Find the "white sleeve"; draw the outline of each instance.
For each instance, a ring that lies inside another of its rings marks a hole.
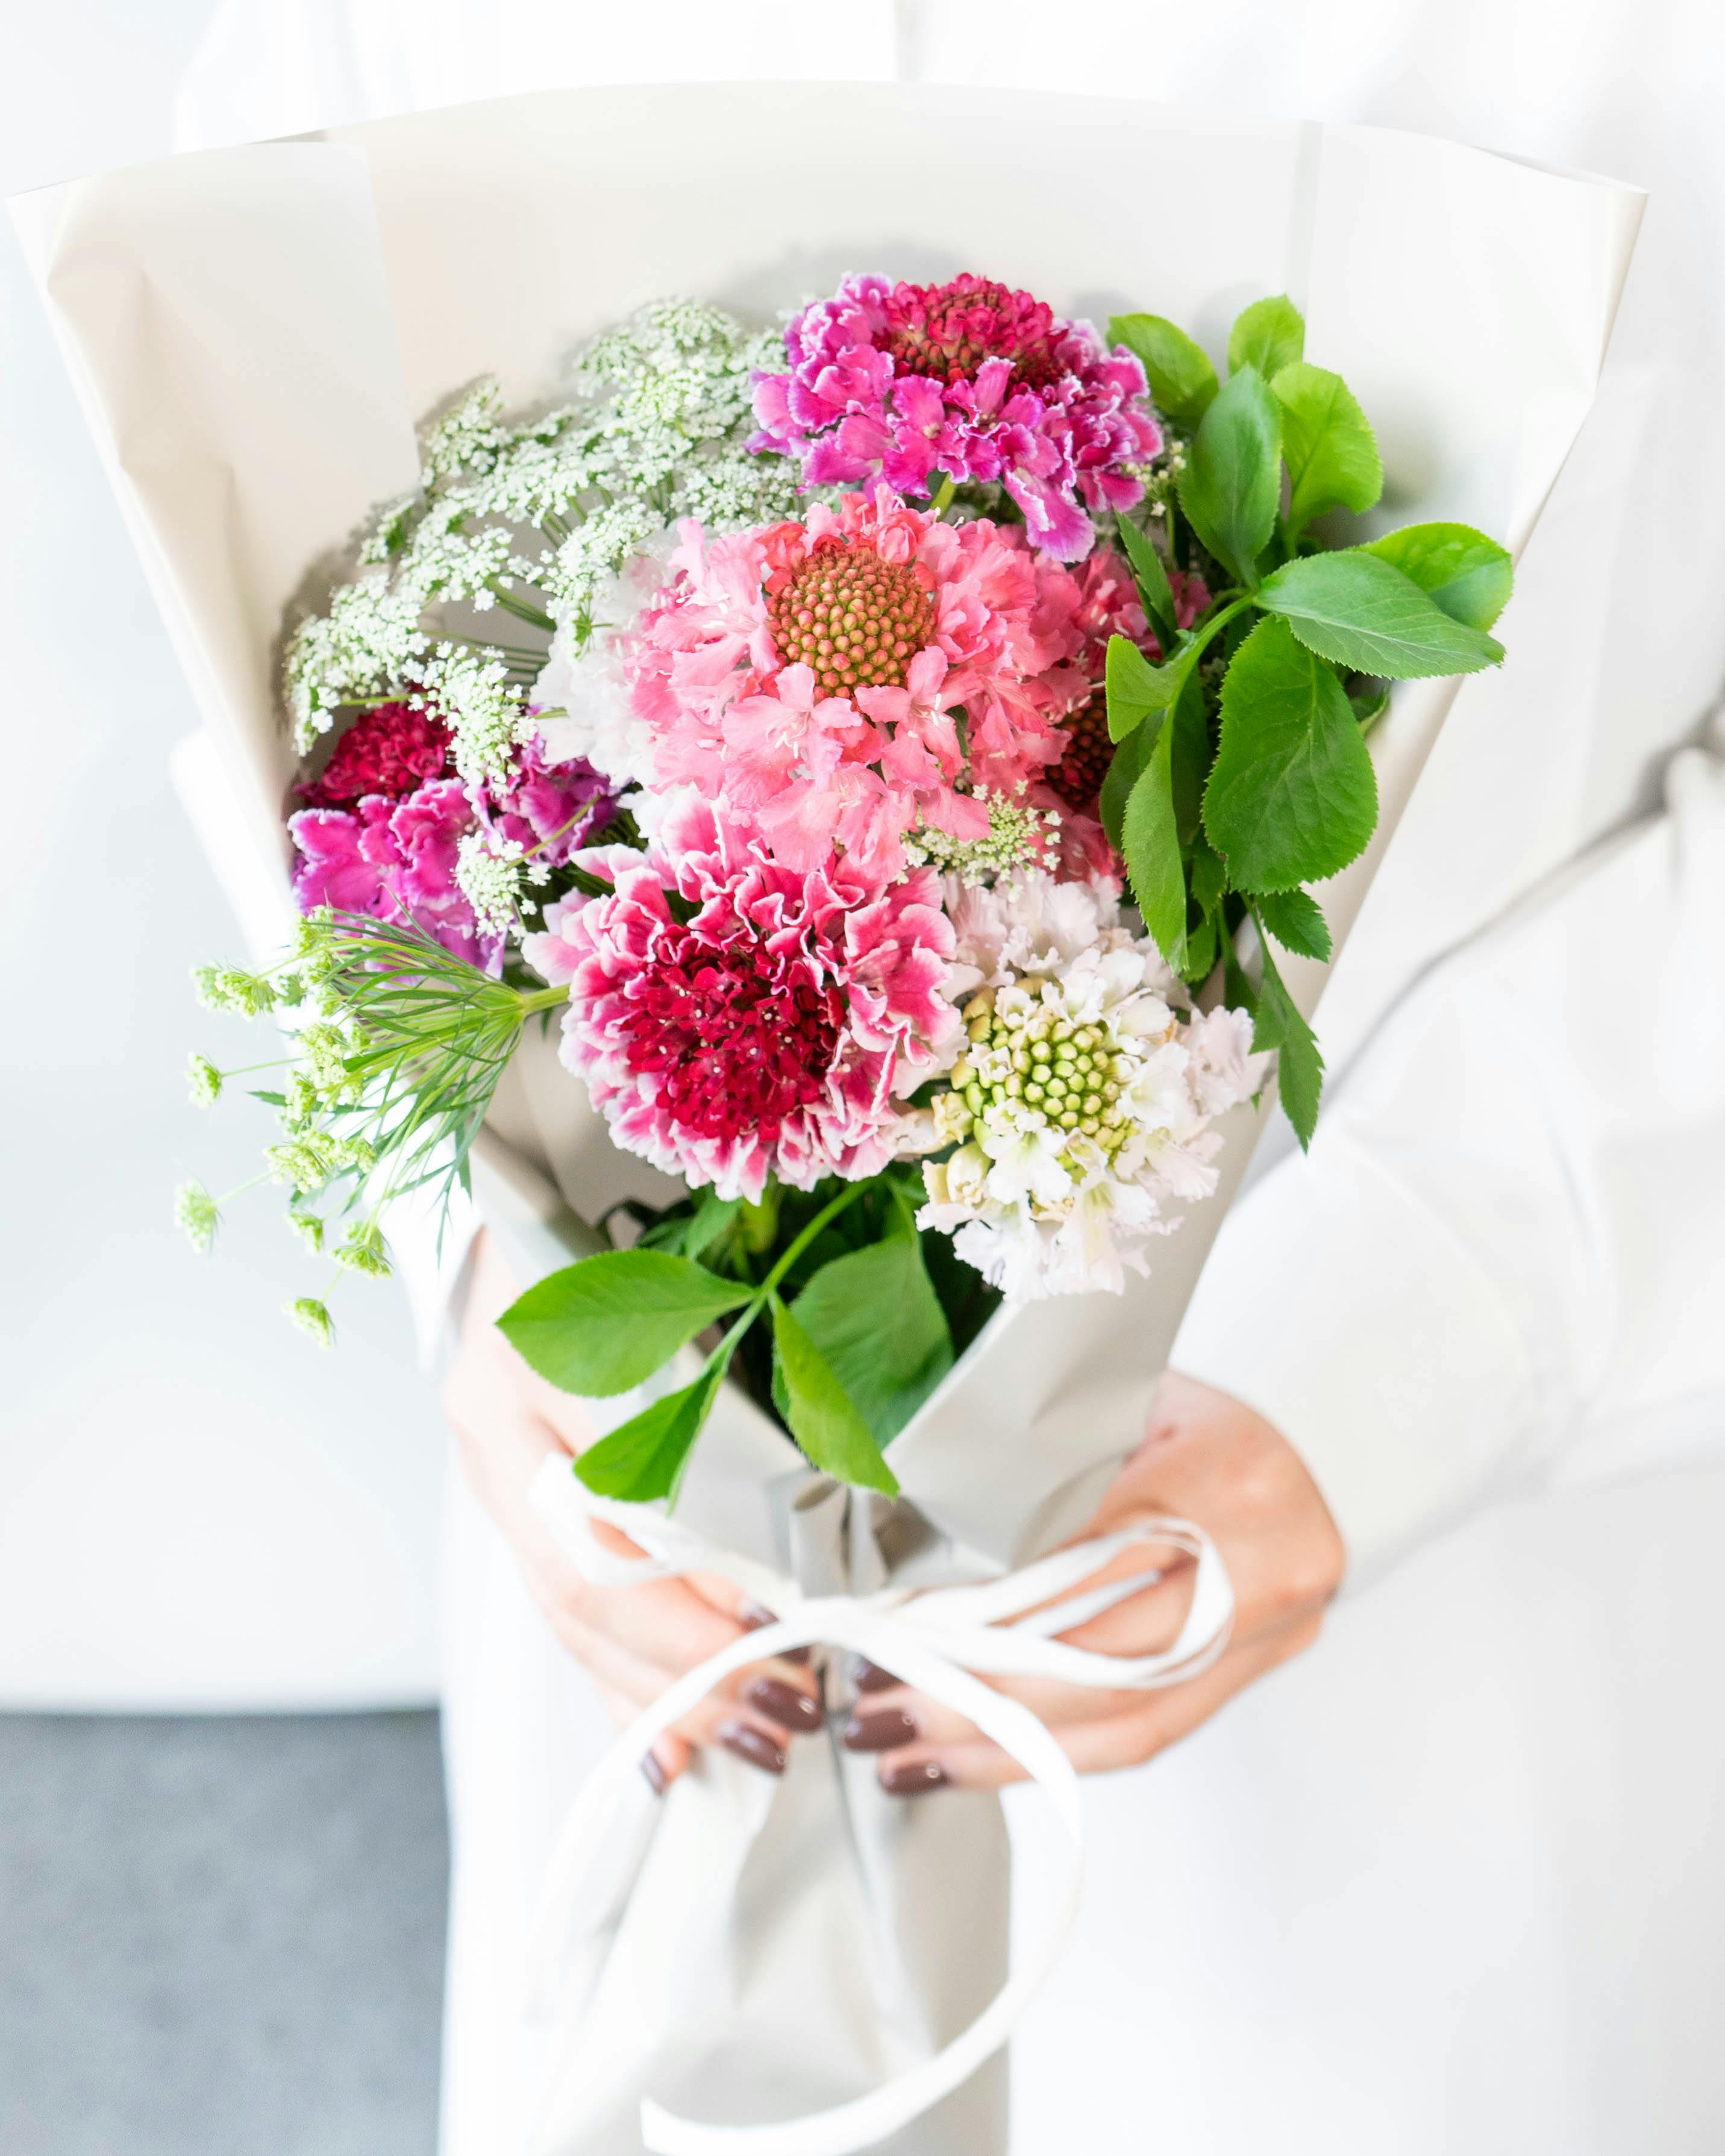
[[[1725,763],[1689,748],[1669,767],[1666,810],[1568,872],[1559,886],[1435,968],[1394,1011],[1324,1107],[1309,1155],[1286,1159],[1238,1203],[1224,1227],[1174,1348],[1176,1366],[1245,1401],[1278,1425],[1306,1459],[1344,1535],[1356,1582],[1490,1494],[1549,1480],[1584,1460],[1620,1468],[1652,1463],[1667,1438],[1688,1450],[1725,1448]]]

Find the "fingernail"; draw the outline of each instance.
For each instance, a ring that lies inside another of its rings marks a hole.
[[[845,1724],[840,1738],[846,1748],[860,1753],[889,1751],[914,1741],[919,1733],[916,1723],[908,1713],[896,1708],[864,1717],[854,1717]]]
[[[667,1786],[667,1779],[664,1769],[655,1753],[649,1752],[640,1762],[641,1772],[655,1795],[662,1795]]]
[[[790,1733],[807,1733],[822,1727],[824,1718],[821,1708],[814,1699],[782,1680],[762,1676],[747,1686],[744,1697],[754,1706]]]
[[[912,1796],[933,1791],[947,1784],[947,1775],[937,1761],[925,1761],[901,1763],[891,1768],[880,1777],[881,1785],[887,1793],[901,1796]]]
[[[757,1630],[778,1621],[777,1614],[757,1602],[751,1600],[743,1603],[738,1609],[738,1620],[746,1630]],[[797,1665],[806,1665],[812,1659],[813,1647],[806,1645],[785,1651],[778,1659]]]
[[[858,1692],[867,1693],[890,1688],[901,1681],[895,1675],[859,1656],[854,1665],[853,1682]]]
[[[774,1775],[783,1774],[788,1760],[784,1749],[754,1726],[733,1718],[721,1724],[716,1732],[719,1743],[750,1764]]]

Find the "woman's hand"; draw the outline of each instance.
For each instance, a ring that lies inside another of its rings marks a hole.
[[[573,1455],[592,1440],[581,1404],[533,1373],[495,1324],[519,1291],[490,1239],[480,1236],[459,1349],[443,1394],[469,1481],[513,1546],[531,1590],[563,1645],[587,1666],[620,1726],[661,1695],[674,1679],[769,1618],[745,1602],[732,1583],[714,1575],[605,1589],[590,1584],[558,1548],[528,1502],[531,1485],[546,1458]],[[781,1659],[738,1672],[656,1741],[647,1777],[660,1790],[690,1763],[694,1746],[716,1741],[768,1772],[783,1772],[787,1739],[824,1727],[811,1670]],[[639,1553],[625,1536],[598,1522],[594,1532],[622,1553]]]
[[[1171,1370],[1157,1389],[1146,1439],[1122,1467],[1080,1539],[1110,1533],[1150,1515],[1175,1515],[1205,1527],[1216,1543],[1234,1584],[1237,1609],[1231,1640],[1219,1662],[1199,1676],[1153,1691],[1092,1690],[1044,1680],[989,1679],[1035,1709],[1081,1771],[1102,1771],[1137,1765],[1200,1724],[1244,1686],[1313,1642],[1344,1568],[1343,1544],[1321,1496],[1299,1457],[1271,1424],[1229,1396]],[[1022,1778],[1024,1769],[965,1718],[868,1668],[844,1740],[853,1750],[879,1753],[881,1783],[894,1794],[913,1794],[946,1786],[992,1788]],[[1165,1649],[1174,1640],[1189,1603],[1194,1560],[1169,1550],[1162,1580],[1061,1636],[1074,1645],[1132,1657]],[[1129,1575],[1156,1551],[1132,1550],[1083,1587]]]

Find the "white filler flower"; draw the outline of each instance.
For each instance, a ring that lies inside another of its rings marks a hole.
[[[923,1168],[928,1197],[918,1224],[954,1234],[956,1251],[1014,1299],[1122,1288],[1127,1268],[1147,1272],[1144,1245],[1178,1224],[1163,1208],[1214,1193],[1221,1141],[1210,1122],[1257,1089],[1269,1058],[1250,1054],[1250,1015],[1225,1008],[1202,1015],[1174,1007],[1184,996],[1153,942],[1122,924],[1118,901],[1105,886],[1058,882],[1038,871],[988,891],[947,879],[946,901],[958,938],[950,992],[963,1000],[967,1042],[931,1104],[937,1133],[955,1151]]]

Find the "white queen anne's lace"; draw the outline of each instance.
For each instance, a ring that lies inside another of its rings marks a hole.
[[[1250,1054],[1251,1020],[1243,1010],[1178,1011],[1178,985],[1153,942],[1122,922],[1117,901],[1105,886],[1058,882],[1039,871],[988,891],[947,880],[946,903],[958,942],[950,991],[962,1003],[968,1041],[931,1103],[937,1141],[957,1149],[923,1168],[928,1196],[918,1224],[953,1234],[955,1250],[1014,1299],[1122,1288],[1127,1269],[1146,1272],[1145,1244],[1179,1224],[1165,1207],[1212,1194],[1221,1142],[1210,1121],[1255,1091],[1269,1059]]]

